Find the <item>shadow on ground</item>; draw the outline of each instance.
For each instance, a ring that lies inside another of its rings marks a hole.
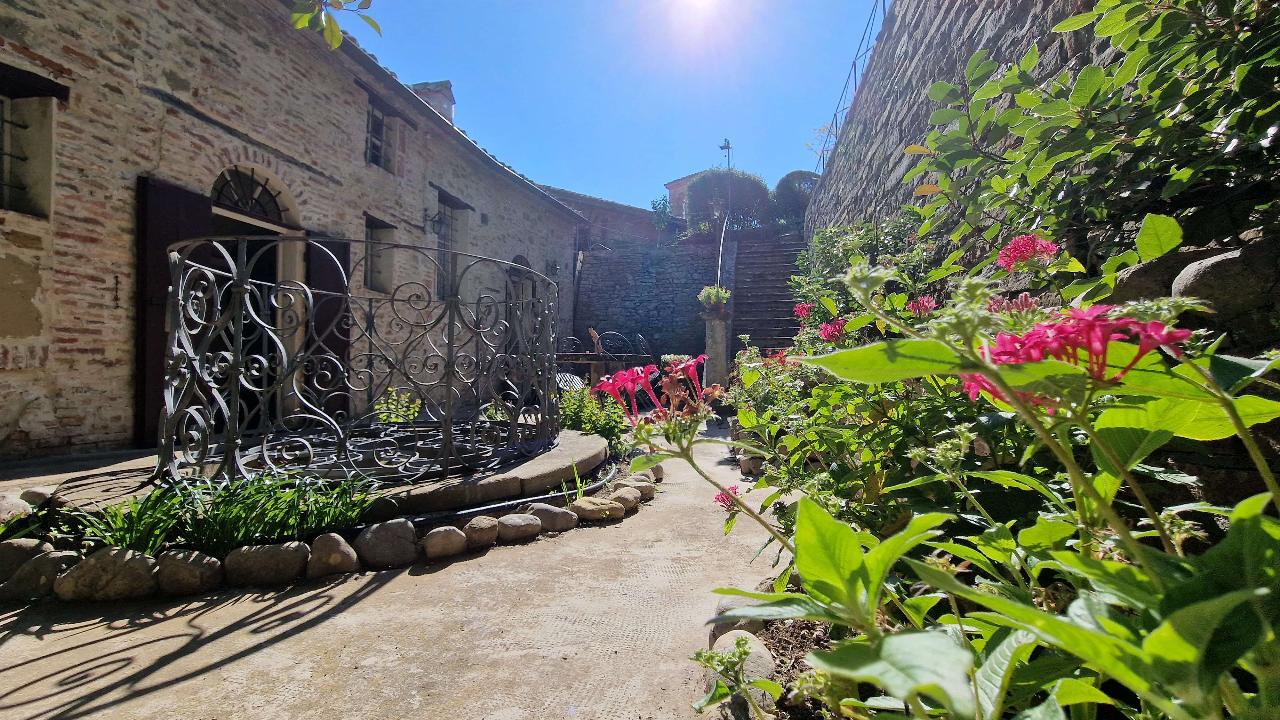
[[[317,626],[362,602],[395,577],[398,572],[379,572],[338,578],[327,584],[303,586],[273,593],[246,594],[235,589],[197,600],[158,606],[154,600],[126,603],[75,605],[43,603],[0,613],[0,648],[23,635],[39,639],[57,634],[65,640],[83,634],[85,641],[62,644],[58,650],[16,662],[0,659],[0,689],[0,718],[82,718],[102,713],[116,706],[190,681],[213,669],[234,663]],[[209,631],[200,621],[211,612],[239,604],[242,617]],[[251,643],[230,653],[209,647],[230,636],[251,637]],[[180,660],[182,669],[172,672]]]

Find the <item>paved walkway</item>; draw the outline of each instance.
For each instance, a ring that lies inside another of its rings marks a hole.
[[[196,720],[342,718],[662,720],[695,717],[688,705],[702,694],[700,674],[688,657],[705,643],[716,586],[753,587],[770,572],[765,556],[748,565],[764,536],[746,521],[725,539],[713,489],[682,464],[671,467],[656,499],[620,524],[585,528],[523,546],[494,548],[484,555],[449,564],[346,576],[333,582],[262,595],[222,593],[184,602],[164,601],[73,606],[48,603],[0,614],[0,718],[154,718]],[[706,464],[728,481],[738,477],[720,449],[707,447]]]

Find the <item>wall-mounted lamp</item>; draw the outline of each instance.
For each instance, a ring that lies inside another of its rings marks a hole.
[[[549,277],[557,277],[560,268],[559,263],[553,260],[547,260],[545,267],[545,274]]]
[[[430,217],[427,222],[433,233],[438,236],[442,231],[445,221],[443,208],[440,208],[434,216]]]

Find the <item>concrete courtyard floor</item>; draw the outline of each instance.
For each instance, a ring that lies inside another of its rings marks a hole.
[[[655,720],[696,717],[688,705],[703,692],[700,672],[688,657],[706,644],[714,588],[727,585],[752,588],[770,573],[771,551],[750,563],[765,534],[745,521],[727,538],[722,531],[723,512],[712,501],[715,491],[681,463],[670,462],[657,498],[619,524],[585,527],[523,546],[504,546],[448,564],[417,565],[405,570],[361,573],[274,593],[221,592],[193,599],[71,606],[50,601],[21,609],[0,607],[0,718],[103,718],[213,720],[248,718],[599,719]],[[726,482],[740,481],[723,448],[703,446],[704,465]]]

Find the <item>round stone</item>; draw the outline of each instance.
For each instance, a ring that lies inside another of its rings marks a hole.
[[[316,537],[312,543],[306,574],[307,578],[317,578],[337,574],[357,572],[361,569],[359,558],[355,550],[345,538],[335,533],[326,533]]]
[[[460,529],[450,526],[433,528],[423,537],[422,546],[428,560],[451,557],[462,553],[467,549],[468,541],[466,534]]]
[[[467,547],[474,550],[490,547],[498,542],[498,520],[492,517],[482,515],[473,518],[464,526],[463,531],[467,540]]]
[[[535,538],[541,533],[542,525],[538,517],[531,514],[513,513],[501,517],[497,519],[498,538],[501,543],[513,543],[529,541]]]

